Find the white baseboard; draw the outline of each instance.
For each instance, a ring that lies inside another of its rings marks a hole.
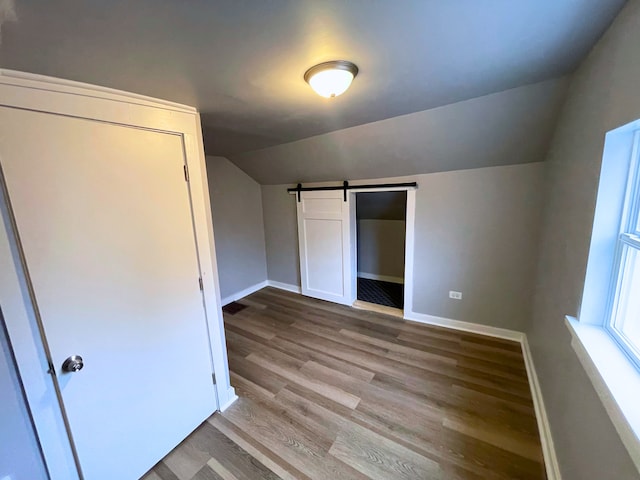
[[[243,290],[221,299],[222,307],[234,301],[236,301],[249,295],[267,286],[268,282],[266,280],[264,281],[249,287]]]
[[[548,480],[561,480],[561,475],[555,450],[549,422],[543,398],[533,360],[526,335],[523,334],[521,342],[522,350],[535,410],[540,437],[546,471]]]
[[[512,340],[520,343],[524,337],[524,333],[518,331],[472,323],[424,314],[405,311],[404,316],[405,319],[431,325],[446,327],[462,331],[490,336],[503,339]]]
[[[301,292],[301,287],[299,286],[271,280],[267,280],[267,285],[272,287],[291,292],[300,294]]]
[[[229,408],[238,398],[233,387],[229,387],[226,393],[226,398],[220,406],[218,410],[221,412],[223,412]]]
[[[385,275],[380,275],[371,273],[363,272],[357,272],[357,276],[363,278],[367,279],[383,281],[388,282],[400,284],[404,284],[404,278],[402,277],[389,276]]]

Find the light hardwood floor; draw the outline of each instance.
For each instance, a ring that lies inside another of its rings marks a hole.
[[[513,342],[414,323],[376,313],[353,309],[266,287],[239,302],[249,307],[233,315],[224,314],[232,384],[241,398],[225,412],[213,416],[145,476],[143,480],[278,479],[545,479],[544,467],[534,411],[520,346]]]

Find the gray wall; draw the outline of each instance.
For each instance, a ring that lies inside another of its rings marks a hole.
[[[531,312],[531,296],[538,242],[543,172],[543,163],[525,165],[477,169],[420,176],[416,202],[414,282],[414,311],[459,320],[518,330],[522,330]],[[462,301],[447,298],[449,290],[462,291]]]
[[[385,192],[360,192],[355,195],[356,199],[356,215],[357,219],[373,219],[404,220],[406,217],[406,203],[407,195],[405,191],[389,191]]]
[[[400,220],[358,219],[357,224],[357,261],[358,273],[365,273],[404,279],[404,262],[406,221]]]
[[[0,479],[8,478],[12,480],[33,480],[46,478],[45,472],[39,448],[26,406],[20,382],[15,369],[15,365],[5,332],[4,321],[0,311],[0,455]]]
[[[576,315],[581,297],[586,268],[605,132],[640,118],[640,1],[631,0],[573,78],[567,102],[563,110],[547,161],[547,189],[533,318],[527,330],[550,421],[564,480],[623,480],[640,478],[611,422],[573,350],[563,319],[565,314]]]
[[[264,218],[264,227],[267,257],[267,267],[269,280],[277,281],[283,283],[300,287],[300,271],[298,243],[296,203],[296,197],[287,192],[288,185],[263,186],[262,185],[262,199]]]
[[[267,276],[264,227],[261,188],[256,182],[225,158],[206,156],[206,162],[209,187],[221,293],[223,299],[266,280]]]
[[[543,169],[543,163],[466,170],[381,180],[386,181],[417,181],[414,275],[414,312],[488,325],[521,330],[531,313],[531,295],[537,254]],[[262,186],[269,271],[269,279],[299,285],[295,197],[286,193],[286,186]],[[463,299],[459,301],[447,298],[449,290],[463,291]]]

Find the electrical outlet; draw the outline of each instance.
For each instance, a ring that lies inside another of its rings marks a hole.
[[[461,300],[462,298],[462,294],[461,292],[453,291],[449,291],[449,298],[454,299]]]

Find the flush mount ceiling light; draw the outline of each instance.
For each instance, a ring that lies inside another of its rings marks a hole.
[[[305,80],[317,94],[327,98],[332,98],[340,95],[348,89],[351,83],[358,73],[358,67],[351,62],[342,60],[324,62],[314,66],[307,70],[304,76]]]

